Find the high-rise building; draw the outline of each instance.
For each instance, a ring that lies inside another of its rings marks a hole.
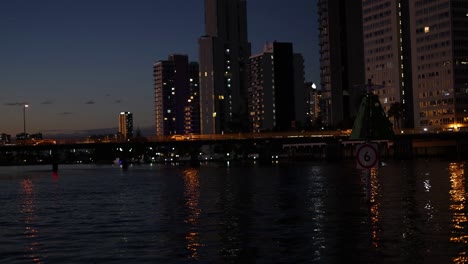
[[[187,55],[170,55],[168,60],[163,60],[156,62],[153,66],[155,101],[155,112],[156,136],[182,134],[199,133],[199,105],[198,64],[194,62],[189,63]]]
[[[249,69],[248,79],[249,83],[248,92],[248,101],[250,125],[253,132],[270,131],[287,131],[301,128],[305,125],[306,119],[306,99],[304,85],[304,68],[302,55],[293,53],[293,45],[290,43],[275,42],[266,44],[262,53],[250,57],[249,62]]]
[[[468,123],[468,0],[452,0],[420,1],[410,1],[409,7],[411,36],[412,72],[415,128],[431,130],[452,130],[467,129]]]
[[[320,71],[321,77],[322,105],[321,118],[324,125],[330,127],[351,127],[353,118],[357,115],[362,91],[362,87],[365,83],[362,26],[362,0],[318,0],[317,4],[318,8],[319,41],[320,49]]]
[[[304,88],[306,92],[306,107],[307,113],[306,120],[306,124],[305,128],[307,129],[311,129],[315,126],[321,126],[320,113],[321,109],[320,108],[321,95],[321,91],[317,89],[316,84],[311,82],[307,82],[304,84]]]
[[[118,126],[119,132],[118,130],[119,136],[120,136],[125,140],[131,139],[133,136],[133,114],[130,112],[121,112],[119,115],[119,128]]]
[[[247,95],[247,62],[251,52],[251,46],[247,38],[247,23],[246,0],[205,0],[205,35],[199,39],[200,85],[200,100],[201,134],[208,134],[248,130]]]
[[[9,144],[11,141],[11,135],[3,133],[1,133],[0,136],[0,145]]]
[[[399,104],[403,117],[392,117],[395,127],[411,127],[413,113],[411,73],[410,40],[407,36],[408,29],[403,27],[408,24],[407,5],[408,1],[398,0],[363,0],[362,3],[364,47],[365,69],[366,78],[374,93],[378,95],[383,108],[387,113],[392,104]],[[402,121],[406,124],[395,124]]]

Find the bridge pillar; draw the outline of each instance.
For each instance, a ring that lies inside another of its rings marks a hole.
[[[54,149],[51,150],[51,158],[52,168],[53,172],[57,172],[58,170],[59,159],[59,155],[58,150],[54,148]]]

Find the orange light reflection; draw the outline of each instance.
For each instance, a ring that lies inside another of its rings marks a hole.
[[[189,259],[198,259],[198,249],[204,245],[200,243],[199,239],[198,224],[199,217],[201,213],[201,209],[199,207],[200,192],[199,175],[199,170],[192,168],[190,168],[183,171],[183,176],[185,188],[184,195],[186,199],[185,204],[188,210],[187,216],[185,220],[185,223],[189,224],[189,231],[185,237],[187,244],[186,248],[190,253]]]
[[[24,234],[28,240],[37,239],[39,231],[32,226],[37,217],[35,214],[36,205],[35,202],[35,190],[33,182],[29,179],[25,179],[21,182],[22,192],[22,198],[23,198],[20,211],[24,216],[23,221],[24,219],[25,229]],[[31,258],[34,263],[42,263],[40,258],[37,254],[40,246],[38,242],[32,240],[29,245],[25,245],[24,249],[27,256]]]
[[[468,235],[465,229],[466,223],[468,222],[468,218],[466,212],[464,211],[465,207],[466,199],[467,194],[465,190],[466,187],[464,171],[464,163],[451,163],[449,166],[450,178],[451,186],[451,190],[449,191],[451,204],[450,205],[450,209],[452,212],[452,236],[450,237],[450,241],[456,243],[464,244],[468,244]],[[466,251],[460,251],[458,255],[452,258],[453,263],[461,264],[462,263],[468,263],[468,256]]]
[[[379,226],[380,218],[380,203],[377,198],[379,194],[380,190],[380,185],[378,179],[378,169],[373,167],[370,171],[370,189],[371,187],[370,194],[370,203],[371,201],[370,213],[372,228],[372,245],[377,249],[380,245],[380,234],[381,230]]]

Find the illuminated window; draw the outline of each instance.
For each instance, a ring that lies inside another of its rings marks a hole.
[[[219,95],[218,99],[219,97],[219,100],[224,100],[224,96],[223,95]]]
[[[429,33],[430,31],[430,27],[429,26],[425,26],[424,29],[424,33]]]

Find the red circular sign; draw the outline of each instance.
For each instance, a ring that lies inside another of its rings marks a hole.
[[[374,145],[370,144],[363,144],[358,147],[356,156],[357,162],[360,167],[368,169],[373,167],[377,165],[378,159],[378,153],[377,149]]]

